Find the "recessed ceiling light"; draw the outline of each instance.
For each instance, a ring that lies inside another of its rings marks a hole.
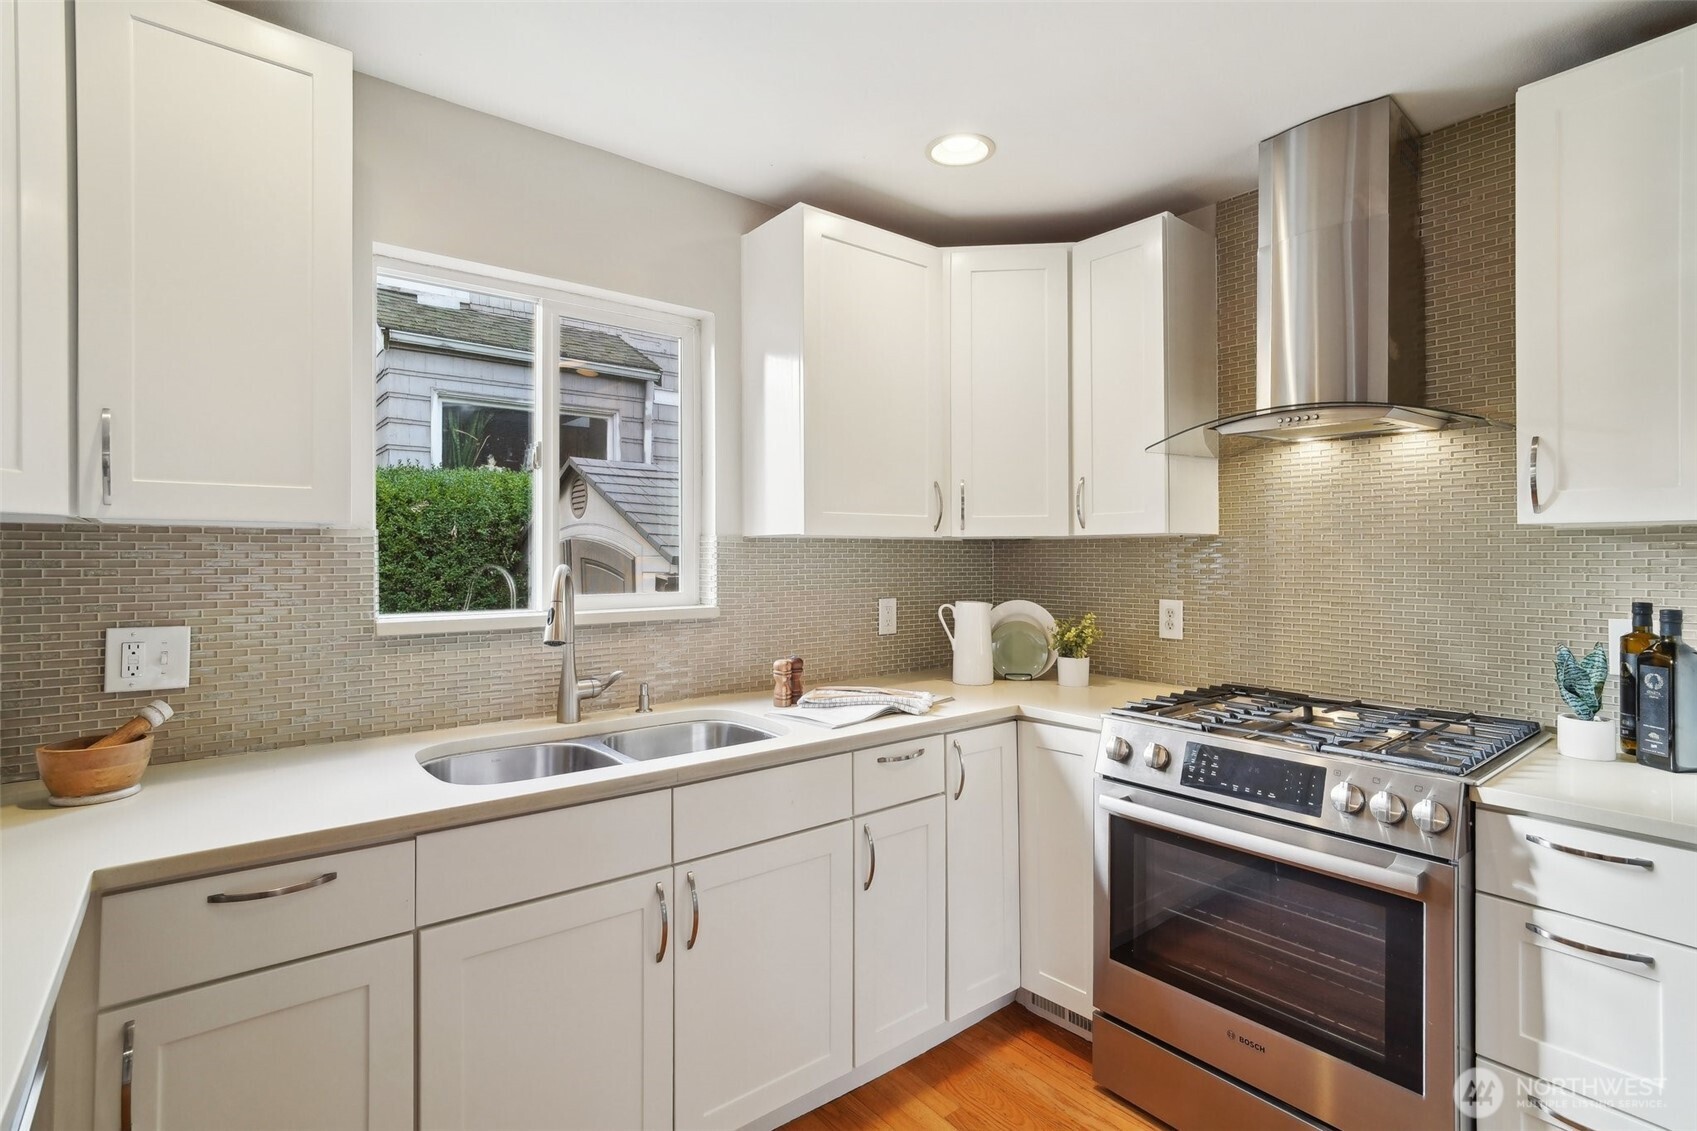
[[[932,161],[941,165],[954,167],[978,164],[989,158],[995,151],[994,142],[985,135],[963,133],[946,135],[933,141],[928,148],[928,155]]]

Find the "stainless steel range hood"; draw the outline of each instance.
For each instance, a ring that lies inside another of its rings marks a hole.
[[[1240,435],[1267,440],[1302,441],[1435,429],[1486,422],[1480,417],[1426,407],[1424,395],[1424,287],[1418,211],[1420,140],[1396,102],[1388,96],[1316,118],[1261,143],[1259,154],[1259,239],[1257,281],[1257,391],[1255,411],[1215,419],[1150,446],[1176,454],[1196,449],[1213,435]]]

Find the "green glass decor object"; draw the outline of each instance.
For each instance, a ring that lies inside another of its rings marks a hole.
[[[1569,647],[1565,644],[1558,647],[1555,657],[1557,689],[1576,717],[1582,720],[1594,720],[1601,707],[1602,691],[1607,679],[1609,665],[1605,645],[1598,644],[1582,659],[1576,659]]]

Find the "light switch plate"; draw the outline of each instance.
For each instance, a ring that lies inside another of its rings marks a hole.
[[[1159,623],[1159,638],[1164,639],[1179,640],[1183,638],[1183,601],[1163,599],[1159,601],[1158,611]]]
[[[188,687],[190,631],[186,626],[112,628],[107,630],[105,656],[105,692],[129,692]]]

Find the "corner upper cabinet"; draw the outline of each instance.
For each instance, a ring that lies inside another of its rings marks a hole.
[[[0,107],[7,108],[0,115],[0,511],[9,516],[71,516],[71,250],[67,8],[63,2],[0,1]]]
[[[76,5],[78,308],[77,496],[81,515],[98,519],[324,525],[344,524],[350,515],[348,406],[352,336],[352,83],[350,54],[209,2],[104,1]]]
[[[1697,522],[1697,32],[1694,26],[1520,89],[1516,104],[1517,513],[1522,524],[1640,524]]]
[[[1167,212],[1073,245],[1072,256],[1072,533],[1079,536],[1218,533],[1218,480],[1216,459],[1145,451],[1149,444],[1217,416],[1215,254],[1213,238]]]
[[[949,366],[951,431],[950,526],[955,535],[973,537],[1064,537],[1069,531],[1068,310],[1068,245],[1030,245],[949,249]]]
[[[937,248],[799,204],[743,237],[743,296],[745,532],[751,535],[927,537],[946,533],[948,395],[944,357],[946,323],[943,255]]]

